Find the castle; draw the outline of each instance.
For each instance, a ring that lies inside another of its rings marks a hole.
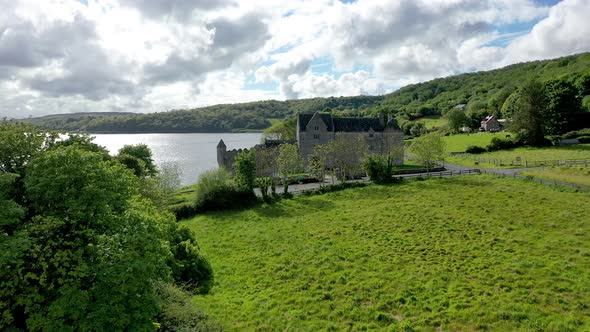
[[[393,116],[387,121],[382,113],[376,118],[339,117],[335,117],[330,114],[316,112],[314,113],[301,113],[297,114],[296,141],[267,140],[264,144],[255,145],[254,149],[261,149],[275,147],[281,144],[290,143],[296,143],[306,164],[316,145],[326,144],[339,137],[350,138],[364,138],[368,151],[374,154],[384,154],[396,149],[395,158],[395,165],[403,165],[403,152],[404,136]],[[221,139],[217,147],[217,157],[218,165],[232,171],[236,154],[249,149],[229,150]]]

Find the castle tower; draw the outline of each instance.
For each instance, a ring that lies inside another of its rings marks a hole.
[[[221,138],[217,146],[217,158],[218,166],[221,167],[225,167],[225,157],[227,150],[227,148],[223,140]]]

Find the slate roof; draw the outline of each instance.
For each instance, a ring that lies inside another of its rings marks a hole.
[[[322,120],[327,126],[327,131],[344,132],[367,132],[371,128],[377,132],[383,131],[386,128],[380,124],[379,118],[368,118],[346,117],[332,117],[332,115],[327,113],[319,113]],[[298,113],[299,125],[299,131],[305,131],[307,125],[314,115],[313,113]],[[392,125],[394,124],[397,130],[397,123],[394,121]]]
[[[378,118],[364,118],[342,117],[333,117],[334,128],[336,132],[367,132],[371,127],[375,132],[383,131],[384,128],[381,124]]]

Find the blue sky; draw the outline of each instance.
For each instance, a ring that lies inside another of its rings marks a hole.
[[[364,0],[350,1],[328,0],[208,0],[196,1],[174,0],[17,0],[5,3],[0,19],[0,117],[23,117],[65,112],[108,111],[152,112],[217,104],[272,99],[286,99],[387,93],[405,85],[474,70],[488,70],[519,62],[550,58],[590,51],[590,25],[586,23],[590,14],[590,0],[509,0],[483,1],[461,0]]]

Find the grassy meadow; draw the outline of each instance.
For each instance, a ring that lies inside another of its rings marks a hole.
[[[416,121],[424,123],[424,124],[427,129],[436,128],[440,128],[444,126],[448,123],[447,119],[441,116],[427,116],[418,119]]]
[[[391,186],[371,186],[309,197],[303,196],[242,211],[211,213],[182,222],[196,232],[202,253],[210,259],[216,274],[216,284],[209,295],[193,297],[195,304],[231,331],[319,331],[323,330],[450,331],[492,330],[507,331],[567,331],[590,330],[590,194],[519,180],[483,175],[413,181]]]
[[[471,157],[478,158],[497,159],[501,160],[509,166],[510,162],[515,160],[517,157],[521,157],[522,167],[525,167],[524,161],[562,160],[569,159],[590,159],[590,144],[579,144],[568,146],[554,146],[537,148],[533,147],[522,147],[510,150],[505,150],[490,152],[466,157],[458,156],[448,157],[446,161],[452,163],[468,166],[474,166],[474,161]],[[497,168],[494,164],[479,163],[479,167],[486,167]]]
[[[558,166],[536,170],[532,170],[524,172],[521,174],[535,177],[544,179],[576,184],[582,185],[590,187],[590,162],[588,166]]]
[[[464,134],[458,134],[447,136],[443,138],[446,144],[447,152],[464,152],[468,146],[475,146],[486,147],[491,141],[493,137],[503,138],[507,135],[511,135],[511,133],[503,132],[496,133],[484,132],[474,132],[476,133]]]

